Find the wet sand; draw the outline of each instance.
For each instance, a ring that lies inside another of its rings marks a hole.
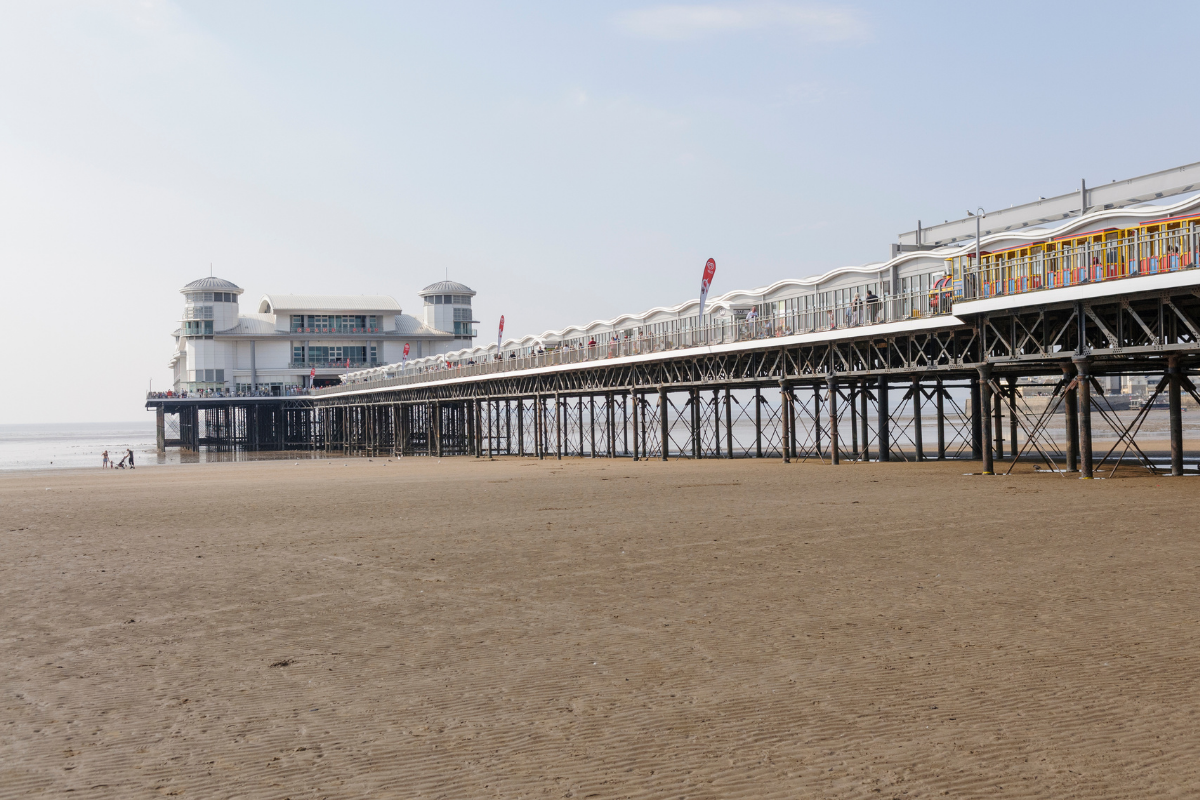
[[[1200,793],[1199,540],[1194,513],[1200,478],[1121,477],[1088,483],[1021,467],[1008,478],[968,477],[965,463],[825,466],[763,462],[352,460],[197,465],[153,470],[0,474],[0,796],[143,797],[747,797],[1185,797]]]

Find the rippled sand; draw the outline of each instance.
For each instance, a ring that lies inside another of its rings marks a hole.
[[[1200,793],[1199,540],[1195,516],[1200,480],[1138,477],[1090,482],[1032,473],[989,479],[963,476],[969,465],[783,465],[778,462],[374,461],[218,464],[155,470],[0,475],[0,795],[95,797],[781,797],[1185,797]]]

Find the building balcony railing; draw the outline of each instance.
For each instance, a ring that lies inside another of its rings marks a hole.
[[[971,259],[963,272],[960,300],[982,299],[999,296],[1024,294],[1036,291],[1196,269],[1200,264],[1200,231],[1179,228],[1155,233],[1120,236],[1106,241],[1073,246],[1060,245],[1057,250],[1031,253],[1023,256],[990,253],[978,268]]]
[[[291,327],[290,333],[297,334],[301,333],[314,334],[364,334],[385,333],[380,327]]]
[[[351,359],[342,359],[334,361],[316,361],[310,360],[289,362],[288,369],[308,369],[312,368],[321,369],[362,369],[380,365],[376,362],[366,361]]]
[[[226,389],[211,389],[157,392],[149,392],[145,395],[147,400],[160,399],[174,400],[181,399],[221,399],[289,397],[309,396],[314,390],[299,386],[284,386],[275,391],[269,388],[263,388],[253,391]]]

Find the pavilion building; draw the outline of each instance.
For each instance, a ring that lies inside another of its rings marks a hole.
[[[174,376],[173,386],[175,393],[214,390],[284,394],[299,387],[336,385],[344,373],[403,360],[405,344],[409,346],[409,358],[424,358],[471,346],[475,335],[471,301],[476,292],[461,283],[443,280],[418,292],[423,304],[420,317],[404,314],[394,297],[379,295],[264,295],[253,313],[240,312],[240,297],[244,290],[229,280],[206,276],[181,288],[185,301],[180,326],[173,334],[175,346],[170,363]]]

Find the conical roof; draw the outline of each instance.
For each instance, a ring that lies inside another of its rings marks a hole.
[[[464,294],[473,296],[477,293],[464,284],[447,280],[432,284],[419,291],[418,296],[424,296],[428,294],[443,294],[447,293],[458,294]]]
[[[233,292],[239,294],[243,292],[243,289],[230,281],[217,277],[209,276],[191,282],[187,284],[180,290],[181,292],[200,291],[216,291]]]

